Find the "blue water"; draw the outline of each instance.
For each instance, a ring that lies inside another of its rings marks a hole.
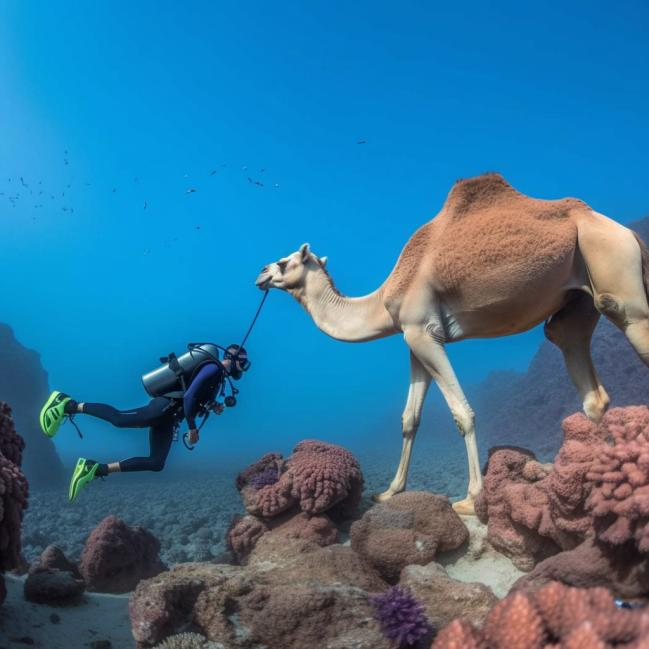
[[[0,189],[2,321],[11,325],[21,343],[40,352],[51,385],[78,398],[132,408],[147,401],[139,376],[157,365],[158,357],[195,339],[238,342],[261,298],[253,283],[260,267],[310,242],[316,254],[329,255],[329,269],[342,293],[362,296],[383,282],[412,231],[435,214],[455,179],[498,169],[522,192],[546,198],[574,195],[624,223],[646,213],[648,129],[642,108],[648,104],[646,31],[649,7],[633,0],[615,8],[601,2],[490,5],[471,1],[460,5],[368,3],[345,4],[192,3],[191,7],[153,2],[55,5],[4,3],[0,9]],[[271,449],[287,451],[303,437],[319,437],[357,449],[386,450],[396,467],[400,444],[399,414],[407,393],[408,353],[400,337],[355,346],[328,339],[288,295],[273,293],[248,344],[254,367],[242,382],[239,406],[207,424],[199,449],[193,455],[174,447],[170,467],[246,462]],[[525,369],[543,334],[538,329],[514,338],[459,343],[448,350],[462,384],[476,383],[494,369]],[[70,430],[56,438],[57,449],[67,464],[82,453],[105,461],[145,452],[147,435],[80,418],[86,437],[83,442]],[[463,447],[454,436],[448,444],[463,454]],[[434,434],[431,420],[421,434]]]

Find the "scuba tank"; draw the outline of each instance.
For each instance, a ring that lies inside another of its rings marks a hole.
[[[178,357],[173,351],[168,356],[160,358],[161,366],[142,376],[142,382],[147,393],[152,397],[164,396],[171,398],[182,398],[191,378],[202,364],[209,362],[219,362],[219,355],[218,346],[212,343],[189,344],[187,352]]]

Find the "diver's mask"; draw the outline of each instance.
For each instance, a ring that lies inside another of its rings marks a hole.
[[[242,377],[243,373],[251,367],[251,363],[247,356],[246,350],[236,345],[231,345],[226,350],[224,356],[224,360],[231,360],[231,367],[229,371],[230,377],[235,380],[238,380]]]

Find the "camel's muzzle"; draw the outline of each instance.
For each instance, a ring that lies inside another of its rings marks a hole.
[[[262,290],[266,290],[271,280],[271,277],[266,267],[262,269],[262,270],[255,282],[256,286]]]

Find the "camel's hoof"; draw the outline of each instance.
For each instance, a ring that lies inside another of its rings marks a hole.
[[[464,500],[459,501],[452,504],[452,506],[455,512],[460,515],[475,515],[475,501],[469,498],[465,498]]]
[[[372,500],[377,503],[385,502],[395,495],[395,492],[389,490],[386,491],[381,493],[377,493],[372,495]]]

